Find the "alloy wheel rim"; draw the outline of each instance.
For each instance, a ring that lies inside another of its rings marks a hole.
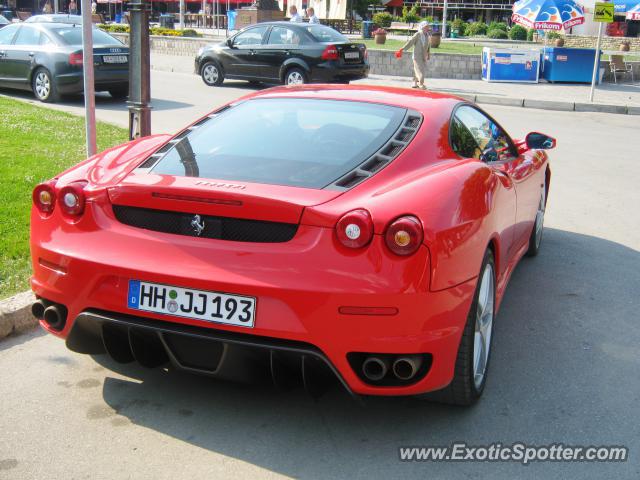
[[[493,268],[491,264],[487,264],[483,272],[481,280],[477,304],[474,338],[473,366],[474,382],[476,389],[480,389],[484,380],[490,351],[494,312],[494,281]]]
[[[539,247],[541,240],[542,236],[544,219],[545,207],[545,194],[543,190],[538,208],[536,215],[535,224],[535,240],[536,248]]]
[[[297,71],[296,71],[289,73],[287,77],[287,84],[290,85],[295,85],[302,84],[304,83],[304,79],[301,73]]]
[[[36,77],[36,92],[39,98],[46,99],[50,92],[50,82],[48,76],[43,72],[39,72]]]
[[[204,74],[205,80],[209,83],[213,84],[214,83],[218,80],[219,74],[217,68],[213,65],[207,65],[204,70]]]

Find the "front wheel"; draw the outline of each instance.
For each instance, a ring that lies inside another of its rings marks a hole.
[[[212,61],[207,61],[202,67],[201,72],[201,76],[205,84],[209,86],[218,86],[222,84],[224,80],[224,75],[221,68],[216,62]]]
[[[307,81],[305,73],[302,69],[298,68],[292,68],[286,72],[284,80],[284,85],[301,85],[307,83]]]
[[[452,382],[445,389],[425,395],[426,399],[449,404],[467,406],[474,404],[482,395],[486,382],[491,350],[495,312],[495,293],[496,279],[494,257],[491,250],[487,250],[484,256],[473,300],[464,329],[457,355]]]
[[[533,228],[530,236],[528,249],[525,255],[532,257],[536,256],[539,252],[543,234],[544,224],[544,218],[546,203],[546,187],[543,183],[542,191],[537,210]]]
[[[32,90],[37,99],[43,102],[50,103],[56,102],[59,98],[56,85],[49,71],[41,66],[34,73],[32,79]]]

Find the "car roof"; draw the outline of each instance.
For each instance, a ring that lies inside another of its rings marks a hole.
[[[82,24],[82,16],[78,15],[64,14],[44,14],[42,15],[38,15],[32,16],[25,20],[25,23],[47,23],[70,24]]]
[[[439,116],[448,119],[453,108],[461,102],[467,102],[463,99],[452,95],[426,91],[428,92],[413,90],[408,88],[365,85],[332,85],[308,84],[300,86],[275,87],[248,95],[245,99],[260,98],[301,98],[352,101],[392,105],[417,111],[434,119]]]

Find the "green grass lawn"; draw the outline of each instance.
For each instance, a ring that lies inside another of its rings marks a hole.
[[[0,290],[0,300],[28,288],[28,280],[31,271],[29,255],[29,219],[31,204],[31,193],[34,186],[86,158],[84,118],[15,100],[0,97]],[[99,123],[97,127],[98,151],[127,141],[127,130],[106,124]]]
[[[442,42],[438,48],[432,49],[432,53],[463,54],[480,54],[482,51],[482,46],[459,42]],[[353,40],[359,43],[363,43],[370,49],[399,50],[407,41],[391,39],[388,38],[384,44],[380,45],[376,44],[374,39],[358,40]],[[408,40],[411,37],[407,37]]]

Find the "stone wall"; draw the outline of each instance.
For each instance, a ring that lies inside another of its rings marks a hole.
[[[481,62],[480,55],[441,54],[435,53],[429,63],[428,78],[480,79],[481,73]],[[191,38],[156,36],[150,36],[150,50],[157,54],[187,56],[194,57],[199,49],[204,46],[220,40],[209,38]],[[411,53],[405,53],[401,59],[395,58],[393,51],[381,50],[369,50],[369,59],[371,67],[371,74],[402,76],[412,77],[413,68]],[[129,34],[115,33],[113,35],[128,45]]]
[[[481,75],[481,55],[443,54],[436,53],[431,56],[431,59],[428,63],[428,70],[427,77],[432,78],[475,79],[480,79]],[[369,60],[371,67],[370,74],[401,76],[407,76],[411,77],[413,74],[413,65],[411,52],[405,52],[400,60],[396,58],[393,51],[383,50],[369,50]]]
[[[619,47],[622,41],[630,41],[630,49],[633,51],[640,52],[640,37],[616,37],[602,36],[601,50],[619,50]],[[565,38],[565,47],[582,48],[595,48],[597,41],[597,36],[589,36],[567,35]]]

